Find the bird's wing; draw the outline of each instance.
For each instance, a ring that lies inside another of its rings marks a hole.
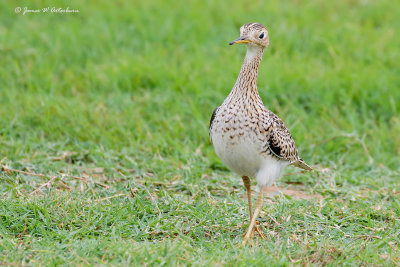
[[[294,141],[289,131],[286,127],[281,119],[276,115],[271,112],[269,117],[270,121],[270,132],[267,138],[268,145],[273,154],[278,157],[284,160],[288,161],[292,163],[299,159],[297,149]]]
[[[209,137],[211,142],[212,142],[211,135],[211,130],[213,122],[216,116],[217,112],[219,108],[219,106],[215,108],[213,112],[210,120],[209,129]]]
[[[289,161],[291,165],[298,167],[305,170],[312,170],[312,168],[308,165],[298,156],[298,152],[294,141],[289,131],[282,121],[278,116],[271,112],[270,113],[270,132],[268,138],[268,145],[272,153],[276,156],[284,160]]]

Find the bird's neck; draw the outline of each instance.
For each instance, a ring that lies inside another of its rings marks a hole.
[[[257,88],[258,71],[259,67],[262,57],[264,49],[260,47],[256,46],[250,46],[250,44],[247,48],[247,52],[240,71],[239,75],[233,88],[231,94],[237,97],[249,96],[253,95],[254,96],[259,96]]]

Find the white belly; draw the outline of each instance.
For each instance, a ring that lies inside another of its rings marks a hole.
[[[262,146],[254,136],[243,136],[230,139],[228,134],[223,137],[221,133],[214,133],[212,137],[213,144],[217,155],[219,156],[222,162],[228,166],[228,168],[240,175],[243,176],[255,177],[259,185],[271,185],[278,177],[279,179],[280,171],[289,163],[263,153],[259,153],[263,150],[259,148]]]
[[[213,142],[216,153],[220,158],[223,163],[227,165],[230,169],[234,171],[240,175],[254,177],[258,170],[260,169],[262,160],[261,154],[259,152],[255,143],[252,139],[248,137],[236,138],[232,140],[227,140],[227,138],[222,138],[221,134],[216,134],[213,138]]]

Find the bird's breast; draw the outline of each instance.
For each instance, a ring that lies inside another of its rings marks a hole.
[[[214,148],[221,161],[225,164],[232,170],[238,173],[239,175],[254,176],[259,169],[261,165],[263,157],[260,148],[263,142],[256,130],[256,126],[249,119],[239,115],[231,115],[227,114],[224,116],[218,116],[216,117],[211,129],[210,134]]]

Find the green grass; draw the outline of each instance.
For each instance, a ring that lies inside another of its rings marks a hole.
[[[2,1],[0,5],[0,162],[9,168],[48,175],[37,177],[9,171],[0,171],[0,264],[13,265],[216,265],[396,265],[400,265],[400,179],[400,36],[396,33],[400,27],[400,5],[393,1],[254,1],[250,3],[205,1],[88,1],[53,2],[39,1]],[[321,195],[322,199],[295,199],[290,196],[268,197],[259,220],[268,240],[255,239],[252,246],[240,247],[242,236],[248,224],[247,206],[240,177],[227,170],[215,154],[208,138],[208,122],[214,108],[221,103],[234,84],[244,55],[244,46],[227,46],[228,42],[238,37],[238,29],[243,23],[258,21],[268,26],[271,42],[260,65],[259,90],[266,106],[278,114],[290,129],[303,158],[321,171],[285,176],[277,183],[282,187],[296,188],[309,194]],[[47,5],[81,10],[79,14],[14,14],[16,6],[39,9]],[[58,177],[51,186],[31,195],[34,190],[54,176]],[[75,179],[72,175],[83,177],[86,181]]]

